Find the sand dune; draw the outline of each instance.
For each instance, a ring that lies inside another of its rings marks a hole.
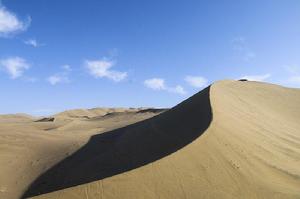
[[[1,123],[10,122],[31,122],[35,119],[38,119],[36,118],[26,114],[6,114],[4,115],[0,115],[0,121]]]
[[[57,114],[52,117],[55,117],[57,119],[64,119],[64,120],[68,119],[85,118],[89,118],[100,117],[108,114],[115,113],[133,113],[141,111],[151,111],[151,109],[147,108],[95,108],[91,109],[75,109],[62,112]],[[163,110],[161,109],[154,109],[159,111],[157,112],[161,112]]]
[[[112,110],[97,110],[97,114],[86,111],[59,114],[54,122],[0,122],[0,198],[58,198],[62,199],[77,198],[171,198],[300,198],[300,90],[287,88],[270,84],[256,82],[227,80],[217,82],[168,111]]]
[[[62,160],[83,146],[89,139],[93,135],[101,133],[149,118],[159,113],[146,112],[142,114],[138,112],[142,109],[107,109],[97,108],[98,112],[89,119],[85,117],[62,117],[55,115],[47,118],[55,117],[54,121],[50,122],[41,118],[35,118],[18,114],[4,115],[0,115],[0,198],[9,199],[20,198],[30,184],[41,174],[53,165]],[[133,111],[137,114],[125,115],[120,115],[116,114],[115,117],[101,118],[101,114],[107,114],[107,110],[111,112],[116,111],[122,111],[126,110]],[[70,110],[74,114],[76,111]]]

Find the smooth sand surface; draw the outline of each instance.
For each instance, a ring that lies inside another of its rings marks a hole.
[[[270,84],[256,82],[227,80],[217,82],[173,108],[162,113],[151,110],[145,111],[138,109],[97,109],[68,111],[54,116],[54,122],[36,122],[36,119],[26,116],[0,116],[0,198],[29,198],[60,199],[139,198],[241,198],[300,198],[300,90],[287,88]]]

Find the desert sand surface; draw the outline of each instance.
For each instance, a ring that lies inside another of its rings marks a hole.
[[[7,199],[25,198],[56,199],[122,199],[145,198],[149,199],[202,198],[300,198],[300,90],[260,82],[224,80],[215,83],[169,110],[143,109],[110,109],[100,108],[85,110],[81,109],[68,111],[51,116],[43,120],[26,115],[0,115],[0,198]]]

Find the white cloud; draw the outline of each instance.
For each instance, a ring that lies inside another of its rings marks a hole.
[[[67,83],[69,82],[69,78],[64,74],[54,74],[56,75],[49,76],[47,79],[47,80],[51,85],[55,85],[59,83]]]
[[[96,78],[107,78],[112,80],[116,82],[118,82],[126,78],[127,76],[127,72],[120,72],[115,70],[111,70],[111,68],[116,64],[112,61],[107,60],[104,58],[100,60],[86,60],[85,62],[85,66],[88,70],[90,74]]]
[[[29,27],[31,20],[31,18],[29,17],[25,20],[23,21],[18,18],[13,12],[11,12],[4,7],[0,1],[0,36],[5,37],[19,32],[24,31]]]
[[[144,81],[144,85],[149,88],[155,90],[163,90],[169,92],[178,94],[183,95],[187,94],[186,93],[185,89],[182,86],[178,85],[174,87],[170,87],[165,84],[165,80],[161,78],[152,78]]]
[[[272,76],[270,75],[272,74],[266,74],[262,75],[248,75],[238,78],[241,79],[246,79],[250,81],[264,81]]]
[[[200,88],[205,87],[207,85],[208,81],[206,78],[199,76],[186,76],[185,79],[186,82],[193,87]]]
[[[187,93],[183,87],[179,85],[177,85],[177,86],[173,88],[171,87],[167,89],[168,91],[174,93],[182,95],[185,95]]]
[[[55,85],[61,83],[68,83],[70,82],[69,77],[69,75],[71,71],[71,66],[66,64],[67,65],[62,65],[63,72],[57,73],[48,77],[46,80],[52,85]]]
[[[43,45],[39,43],[38,44],[37,40],[33,39],[27,39],[29,40],[25,40],[24,43],[27,45],[29,45],[36,48],[37,47],[39,47]]]
[[[26,60],[20,57],[11,57],[4,59],[0,60],[0,67],[1,65],[8,74],[9,74],[12,79],[15,79],[22,76],[25,70],[28,70],[30,67]]]
[[[47,79],[47,80],[50,84],[55,85],[61,81],[61,78],[60,77],[56,75],[51,75],[53,76],[49,76]]]
[[[160,78],[151,78],[153,79],[148,79],[144,81],[145,86],[154,90],[165,90],[166,88],[164,79]]]

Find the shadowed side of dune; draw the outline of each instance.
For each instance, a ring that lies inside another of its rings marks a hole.
[[[134,169],[160,159],[175,152],[190,143],[204,133],[209,126],[212,119],[212,113],[209,96],[210,86],[175,107],[157,116],[125,127],[91,137],[88,143],[76,152],[51,168],[35,180],[24,194],[22,198],[30,197],[51,192],[102,179]]]

